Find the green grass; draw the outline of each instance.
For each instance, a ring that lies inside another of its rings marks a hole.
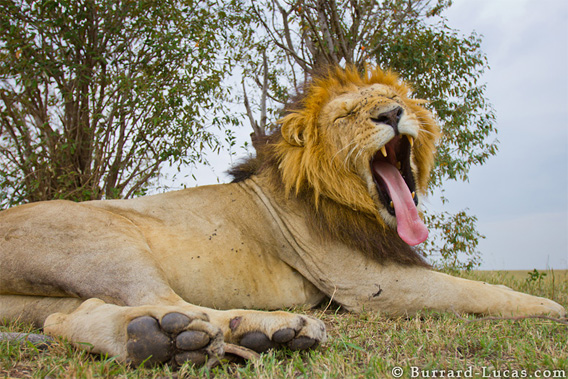
[[[390,378],[393,367],[401,367],[404,371],[404,378],[412,377],[412,366],[432,376],[445,377],[461,374],[456,370],[471,370],[474,378],[493,377],[499,374],[503,377],[525,374],[529,376],[539,369],[542,377],[568,377],[568,326],[546,319],[503,320],[481,320],[470,322],[456,315],[424,312],[410,319],[390,319],[374,313],[353,314],[333,306],[313,310],[292,310],[296,312],[310,314],[322,319],[327,324],[329,341],[316,349],[308,352],[277,351],[262,355],[260,361],[243,364],[228,363],[210,370],[184,365],[177,371],[164,367],[152,369],[132,369],[109,358],[86,354],[61,341],[46,350],[39,351],[32,346],[23,347],[5,342],[0,343],[0,377],[69,378],[119,377],[138,378],[176,377],[181,378]],[[568,308],[568,271],[546,271],[546,276],[528,275],[527,271],[515,272],[484,272],[456,273],[460,276],[505,285],[517,290],[550,298]],[[28,332],[32,329],[23,325],[9,325],[0,328],[0,331]]]

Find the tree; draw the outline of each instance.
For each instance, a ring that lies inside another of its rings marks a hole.
[[[145,192],[151,180],[157,178],[164,163],[186,164],[202,160],[203,147],[219,150],[219,142],[204,121],[218,126],[235,121],[223,109],[221,82],[232,63],[231,57],[222,57],[219,52],[226,36],[220,26],[231,22],[224,8],[209,0],[167,0],[159,2],[144,0],[118,2],[107,0],[5,0],[0,6],[0,208],[24,202],[61,198],[76,200],[128,197]]]
[[[479,83],[484,70],[488,68],[487,60],[480,47],[481,39],[475,33],[465,37],[448,27],[442,14],[451,4],[451,0],[386,0],[380,1],[358,0],[253,0],[248,16],[256,29],[261,28],[264,33],[248,34],[248,45],[255,48],[244,53],[243,101],[246,106],[248,118],[253,128],[253,144],[272,127],[266,120],[277,118],[278,110],[294,92],[301,92],[302,85],[319,67],[331,64],[353,65],[361,69],[368,63],[395,70],[414,87],[414,96],[429,100],[429,106],[441,123],[443,135],[439,145],[437,164],[432,176],[431,191],[441,188],[445,180],[467,180],[470,168],[474,165],[482,164],[497,151],[493,109],[484,94],[485,86]],[[481,237],[475,227],[476,218],[462,211],[454,215],[447,212],[437,213],[431,211],[426,214],[426,219],[433,233],[429,242],[423,246],[424,253],[434,258],[440,265],[458,268],[472,268],[479,264],[480,256],[477,246]],[[251,91],[261,100],[254,104],[249,98]]]

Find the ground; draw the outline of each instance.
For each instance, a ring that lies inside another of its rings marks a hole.
[[[111,358],[94,356],[78,351],[62,340],[46,350],[38,350],[30,346],[23,348],[7,342],[0,343],[0,377],[33,378],[89,378],[110,377],[139,378],[274,378],[393,378],[401,367],[403,377],[434,377],[467,376],[466,370],[471,370],[474,377],[512,377],[516,376],[568,377],[568,325],[548,319],[500,320],[486,319],[474,321],[474,317],[424,312],[410,319],[390,319],[375,313],[354,314],[345,311],[333,303],[327,303],[314,310],[295,309],[291,311],[316,316],[327,324],[329,340],[324,345],[310,352],[277,351],[262,355],[260,359],[243,364],[227,363],[212,369],[183,366],[177,372],[167,367],[148,369],[134,369],[118,363]],[[509,272],[473,272],[456,274],[467,278],[506,285],[516,290],[549,298],[568,308],[568,271],[526,271]],[[24,325],[0,326],[0,331],[29,331],[31,327]]]

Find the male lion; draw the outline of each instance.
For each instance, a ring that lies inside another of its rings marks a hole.
[[[310,349],[326,339],[324,323],[311,317],[283,312],[259,312],[241,308],[276,309],[298,305],[316,305],[327,295],[350,311],[374,310],[393,315],[405,315],[424,309],[482,314],[565,316],[564,308],[552,301],[519,293],[503,287],[456,278],[432,270],[412,247],[424,241],[428,234],[417,207],[426,191],[439,129],[420,101],[409,98],[409,89],[393,74],[371,69],[362,76],[354,70],[331,69],[309,85],[302,100],[279,121],[280,129],[268,139],[257,158],[234,169],[234,183],[190,189],[129,200],[95,201],[86,202],[52,201],[19,206],[0,213],[0,319],[17,319],[42,325],[46,334],[65,337],[82,348],[89,342],[92,352],[106,353],[133,364],[175,362],[203,362],[207,356],[221,356],[226,341],[260,351],[284,345],[294,349]]]

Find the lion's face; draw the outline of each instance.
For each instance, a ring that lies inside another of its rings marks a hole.
[[[342,78],[325,89],[325,79],[315,84],[305,101],[305,108],[284,118],[282,122],[283,135],[292,145],[287,154],[295,160],[283,160],[281,167],[285,180],[287,175],[294,176],[296,192],[303,185],[315,191],[317,196],[325,196],[358,211],[374,214],[379,221],[396,229],[400,237],[410,245],[419,244],[427,238],[428,232],[419,216],[418,209],[420,198],[426,191],[429,172],[433,163],[435,139],[439,132],[429,112],[419,106],[419,102],[407,97],[409,90],[392,75],[375,70],[367,81],[363,78]],[[296,174],[287,170],[286,162],[295,162]],[[314,112],[308,112],[315,104],[319,105]],[[310,99],[310,95],[319,95],[320,99]]]
[[[397,94],[387,86],[380,84],[373,84],[336,97],[324,106],[318,122],[324,138],[334,145],[329,147],[335,152],[333,159],[347,166],[363,180],[367,190],[383,220],[391,226],[398,229],[404,241],[412,245],[423,242],[428,237],[428,232],[418,215],[416,208],[419,202],[414,174],[418,170],[412,159],[412,148],[420,130],[420,125],[416,117]]]

